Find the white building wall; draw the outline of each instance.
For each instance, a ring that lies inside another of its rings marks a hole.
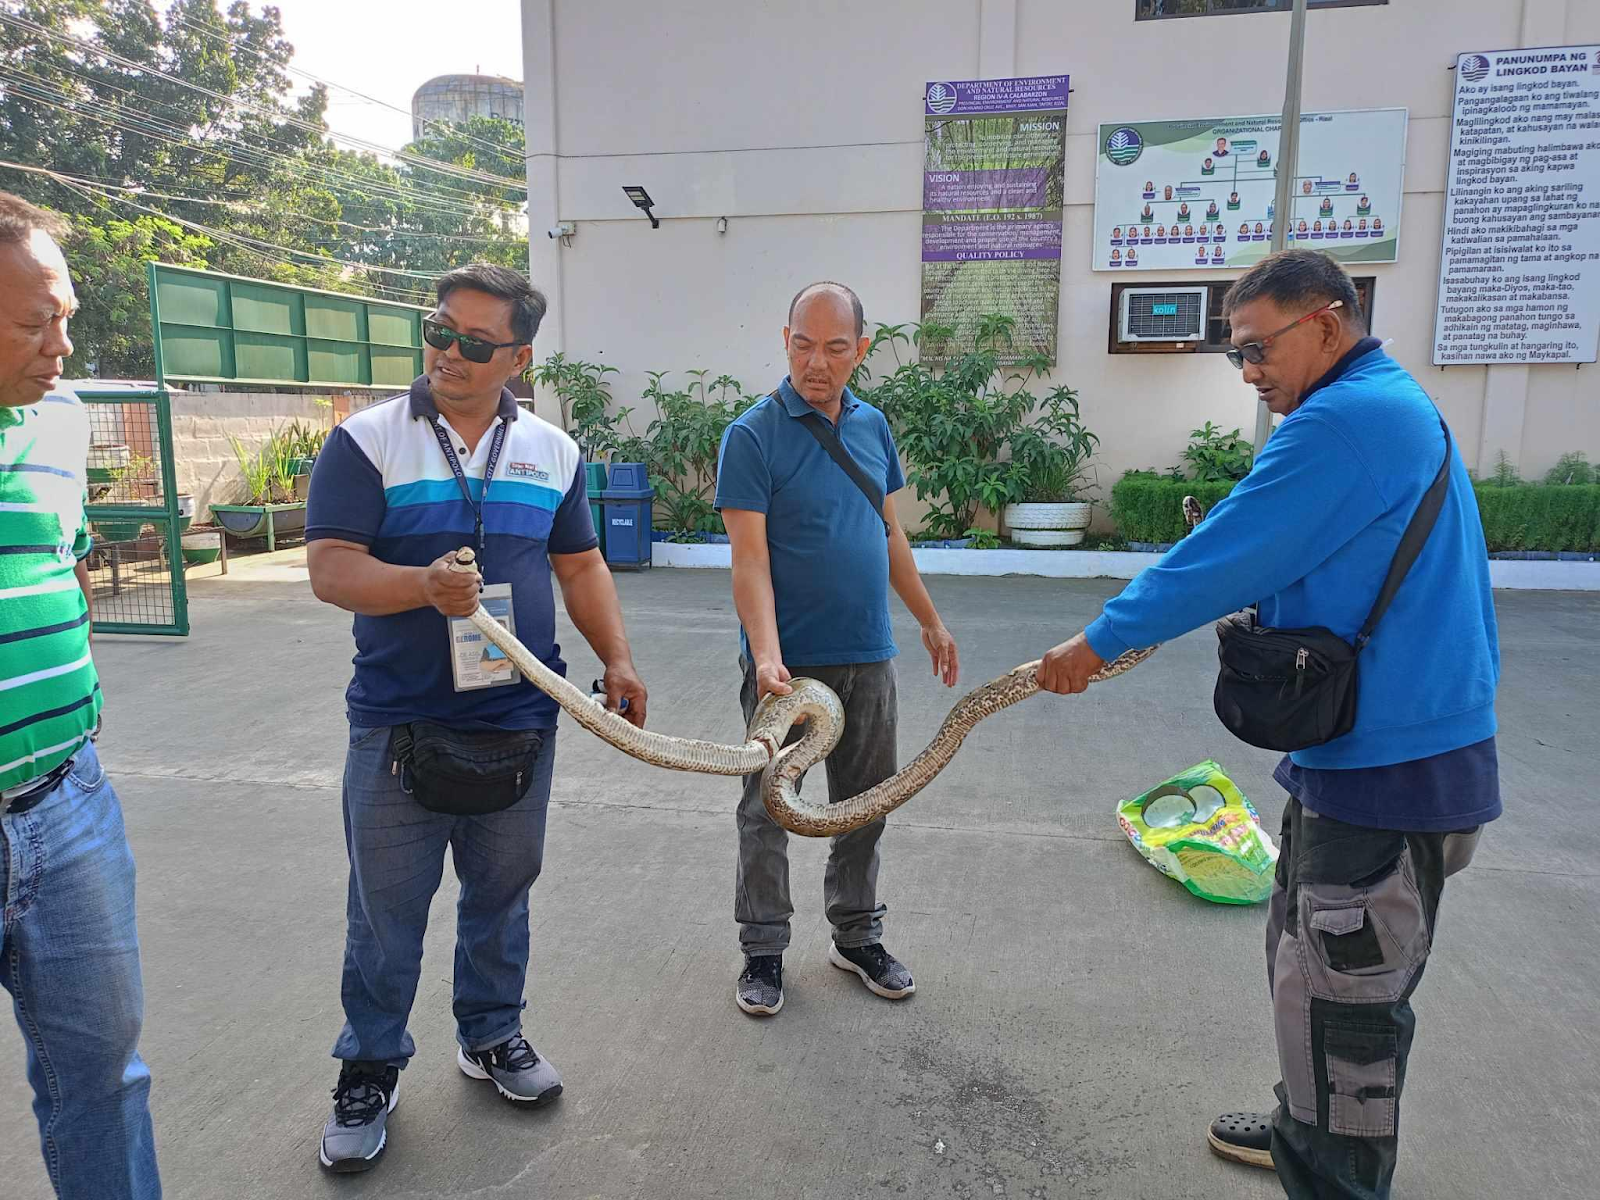
[[[919,297],[923,83],[931,79],[1069,73],[1071,86],[1057,381],[1079,389],[1087,424],[1102,437],[1100,479],[1109,485],[1125,467],[1171,466],[1193,428],[1207,420],[1250,430],[1255,399],[1220,355],[1111,356],[1106,349],[1111,275],[1089,270],[1096,129],[1101,121],[1274,112],[1281,109],[1288,16],[1256,13],[1135,23],[1134,0],[818,0],[808,4],[715,0],[658,5],[636,0],[523,0],[529,118],[531,263],[535,280],[551,290],[552,309],[536,348],[615,364],[619,402],[635,403],[648,369],[712,368],[764,389],[783,375],[780,332],[789,296],[811,279],[840,278],[861,292],[870,321],[915,321]],[[1468,50],[1600,41],[1600,4],[1592,0],[1397,0],[1387,5],[1318,10],[1308,16],[1304,110],[1407,106],[1410,118],[1400,262],[1363,268],[1377,278],[1375,331],[1442,405],[1469,462],[1487,466],[1502,447],[1533,475],[1574,447],[1600,459],[1600,367],[1431,367],[1430,358],[1456,54]],[[624,183],[648,187],[663,223],[654,231],[622,193]],[[540,235],[559,220],[578,223],[570,249]]]

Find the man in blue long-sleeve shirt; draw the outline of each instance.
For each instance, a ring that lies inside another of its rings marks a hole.
[[[1469,863],[1483,825],[1501,814],[1493,707],[1499,672],[1497,635],[1482,528],[1466,468],[1452,447],[1447,496],[1429,537],[1360,658],[1357,716],[1350,733],[1285,757],[1274,776],[1289,793],[1267,933],[1267,965],[1282,1076],[1275,1113],[1226,1113],[1211,1124],[1207,1141],[1224,1158],[1275,1169],[1291,1198],[1387,1197],[1396,1160],[1398,1108],[1415,1021],[1409,1002],[1426,965],[1445,877]],[[1174,637],[1256,603],[1260,625],[1281,628],[1323,626],[1352,641],[1379,593],[1403,533],[1448,452],[1440,417],[1424,390],[1367,334],[1354,285],[1341,267],[1317,251],[1293,250],[1271,256],[1238,280],[1224,302],[1232,328],[1230,357],[1272,412],[1284,417],[1247,476],[1182,543],[1114,598],[1086,630],[1044,655],[1039,683],[1050,691],[1079,693],[1103,662]]]

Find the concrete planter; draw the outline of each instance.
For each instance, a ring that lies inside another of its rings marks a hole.
[[[1128,580],[1161,560],[1162,554],[1112,551],[996,549],[992,550],[913,548],[914,559],[920,572],[931,575],[995,576],[1014,575],[1059,578],[1104,578]],[[1498,589],[1600,591],[1600,562],[1496,561],[1490,563],[1491,585]],[[658,567],[729,569],[732,563],[728,545],[654,543],[652,565]]]
[[[1091,519],[1091,505],[1083,502],[1057,503],[1030,502],[1006,505],[1003,510],[1002,519],[1011,532],[1011,540],[1020,546],[1037,547],[1066,547],[1080,544]]]

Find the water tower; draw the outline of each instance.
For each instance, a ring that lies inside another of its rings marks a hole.
[[[504,77],[474,74],[451,74],[433,78],[417,89],[412,99],[413,137],[419,139],[428,135],[428,122],[445,122],[464,123],[475,116],[504,119],[522,128],[524,122],[524,91],[522,83]]]

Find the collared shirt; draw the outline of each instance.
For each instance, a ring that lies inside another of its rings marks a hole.
[[[475,519],[430,424],[435,418],[454,441],[473,501],[482,505],[486,542],[482,568],[486,584],[511,583],[516,636],[553,671],[566,673],[555,639],[554,600],[549,555],[579,553],[598,545],[587,501],[581,452],[566,434],[518,406],[509,391],[503,391],[496,419],[471,452],[438,410],[425,375],[414,382],[409,393],[357,412],[334,429],[316,460],[307,507],[307,540],[333,538],[367,546],[374,557],[397,565],[424,566],[473,541]],[[354,616],[355,673],[346,695],[351,723],[371,727],[426,719],[459,728],[524,729],[555,727],[558,708],[542,691],[526,684],[455,691],[446,618],[431,606],[385,616]],[[504,424],[507,433],[486,502],[483,474],[496,430]]]
[[[719,454],[716,507],[765,513],[780,649],[787,667],[882,662],[897,655],[888,616],[888,550],[883,520],[845,472],[798,422],[814,411],[785,378],[777,392],[754,405],[727,427]],[[882,413],[845,388],[836,433],[858,465],[889,497],[905,483],[892,434]]]
[[[89,424],[81,403],[72,395],[51,394],[34,406],[0,408],[0,621],[0,790],[9,790],[45,775],[75,754],[96,726],[102,695],[89,647],[89,613],[74,567],[92,548],[84,507]]]

